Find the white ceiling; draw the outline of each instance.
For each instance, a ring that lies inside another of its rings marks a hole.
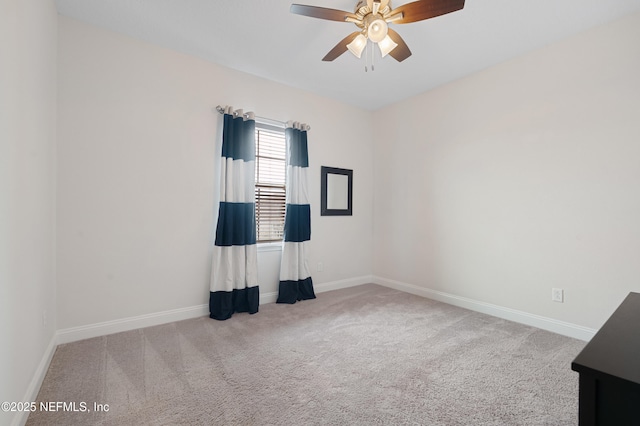
[[[316,19],[289,13],[291,0],[56,0],[58,13],[165,47],[200,57],[212,62],[329,97],[370,110],[374,110],[586,30],[640,10],[640,0],[467,0],[463,10],[428,20],[404,25],[392,25],[410,47],[413,55],[401,64],[389,56],[383,59],[376,58],[374,72],[364,70],[365,60],[359,60],[348,52],[332,62],[322,62],[321,58],[340,40],[357,29],[354,24]],[[357,0],[295,0],[296,3],[353,11]],[[410,1],[396,0],[392,5],[396,7]]]

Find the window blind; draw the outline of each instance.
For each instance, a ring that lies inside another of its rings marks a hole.
[[[282,241],[283,233],[286,205],[286,143],[283,129],[256,122],[256,181],[255,190],[256,212],[257,242],[263,242]]]

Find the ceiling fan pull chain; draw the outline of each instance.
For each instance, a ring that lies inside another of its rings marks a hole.
[[[369,49],[369,42],[367,39],[367,43],[365,47],[365,72],[368,72],[368,67]]]
[[[371,64],[372,72],[376,71],[375,70],[374,66],[375,60],[375,50],[372,42],[371,55]]]

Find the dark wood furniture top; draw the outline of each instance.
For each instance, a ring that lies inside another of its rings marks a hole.
[[[572,363],[572,369],[580,373],[585,372],[595,372],[631,382],[640,385],[640,293],[630,293],[622,303]]]
[[[580,373],[579,417],[581,426],[592,425],[640,425],[640,294],[632,291],[572,363],[571,369]]]

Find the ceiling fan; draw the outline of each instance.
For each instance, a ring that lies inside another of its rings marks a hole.
[[[328,20],[354,23],[359,29],[341,40],[322,60],[327,61],[333,61],[349,49],[359,59],[368,41],[377,44],[383,57],[388,54],[398,61],[401,62],[411,56],[411,52],[407,45],[399,34],[388,26],[389,23],[404,24],[428,19],[459,10],[464,7],[465,0],[420,0],[405,4],[393,9],[390,0],[359,0],[353,13],[334,9],[298,4],[292,4],[290,8],[291,13]]]

